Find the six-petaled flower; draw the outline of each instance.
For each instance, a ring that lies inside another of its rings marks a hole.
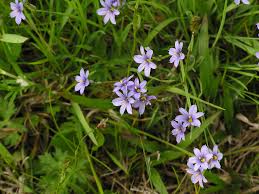
[[[179,43],[178,39],[175,43],[175,48],[170,48],[169,51],[170,56],[171,54],[170,63],[174,63],[174,66],[177,68],[179,64],[179,62],[183,60],[185,57],[184,53],[182,53],[182,51],[183,43],[181,42]]]
[[[15,18],[15,21],[18,25],[21,24],[21,21],[26,19],[25,15],[23,13],[23,2],[19,2],[18,0],[15,0],[15,3],[11,2],[10,5],[12,12],[10,13],[10,17],[13,18]]]
[[[213,150],[208,149],[210,150],[209,151],[212,155],[212,157],[209,162],[209,169],[213,169],[211,168],[215,167],[219,169],[221,168],[220,161],[221,159],[222,161],[223,155],[218,149],[218,146],[216,145],[214,145]]]
[[[201,123],[198,119],[199,118],[205,114],[202,112],[197,112],[197,107],[196,105],[192,105],[189,110],[189,112],[185,109],[184,108],[180,108],[179,111],[182,115],[180,115],[176,116],[175,120],[179,122],[183,122],[183,124],[185,127],[192,126],[200,127]]]
[[[76,76],[75,80],[78,82],[75,87],[75,91],[80,91],[81,96],[84,92],[86,86],[87,87],[90,83],[88,79],[89,72],[88,70],[84,72],[84,69],[82,68],[81,67],[80,74],[79,76]]]
[[[132,74],[131,76],[123,78],[121,81],[117,82],[114,84],[114,88],[113,92],[118,92],[116,91],[123,90],[121,91],[125,92],[129,89],[127,88],[134,86],[134,82],[132,81],[131,80],[133,76]]]
[[[194,156],[190,158],[189,157],[188,163],[194,164],[194,168],[192,169],[196,170],[200,169],[203,170],[208,169],[209,165],[208,164],[209,160],[212,158],[212,154],[209,151],[208,147],[205,145],[203,145],[201,149],[202,150],[200,150],[196,148],[194,148],[194,152],[195,156]]]
[[[120,13],[118,9],[119,4],[120,5],[119,1],[115,0],[104,0],[106,1],[100,0],[100,4],[104,7],[97,10],[97,14],[101,16],[104,16],[103,20],[105,25],[108,21],[111,21],[112,24],[116,24],[115,16],[119,15]]]
[[[120,91],[117,91],[116,93],[119,97],[113,100],[112,102],[114,106],[120,106],[120,114],[123,115],[126,109],[129,114],[132,114],[132,105],[135,101],[133,97],[134,93],[131,91],[129,92],[125,91],[124,90],[122,94]]]
[[[182,125],[184,124],[182,122],[172,121],[171,120],[171,124],[174,129],[172,131],[172,135],[176,136],[176,140],[178,144],[179,142],[180,144],[181,140],[185,140],[185,135],[186,127]]]
[[[141,45],[140,50],[141,55],[135,55],[134,57],[134,61],[139,64],[140,64],[138,68],[138,72],[144,71],[145,76],[149,77],[150,75],[151,69],[155,69],[157,68],[156,64],[152,62],[152,60],[153,50],[152,50],[148,47],[147,47],[144,49],[143,45],[142,47]]]
[[[203,171],[202,169],[194,170],[194,168],[193,164],[189,163],[188,164],[187,163],[188,167],[186,171],[190,174],[192,175],[191,178],[192,183],[197,184],[195,183],[199,183],[199,184],[202,188],[204,187],[203,183],[207,183],[208,182],[204,175],[203,176]]]
[[[147,81],[143,80],[145,81],[140,82],[138,78],[135,78],[134,83],[134,84],[129,87],[130,90],[134,92],[134,97],[135,99],[139,99],[142,93],[143,93],[147,92],[146,87]]]
[[[154,99],[156,99],[156,97],[154,96],[149,96],[146,94],[142,94],[139,99],[137,99],[133,105],[134,108],[138,108],[139,110],[139,114],[141,115],[143,114],[145,110],[145,106],[147,105],[151,105],[151,102],[150,101]]]

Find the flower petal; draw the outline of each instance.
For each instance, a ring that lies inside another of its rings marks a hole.
[[[196,119],[190,124],[193,126],[200,127],[201,123],[198,119]]]
[[[140,51],[141,55],[145,55],[144,47],[142,46],[140,46]]]
[[[97,14],[101,16],[106,15],[108,10],[105,8],[101,8],[97,10]]]
[[[145,109],[145,103],[140,103],[139,108],[139,114],[142,115],[144,113]]]
[[[194,148],[193,151],[196,156],[199,157],[201,154],[200,150],[196,148]]]
[[[16,17],[17,13],[17,11],[12,11],[10,14],[11,19],[12,18]]]
[[[189,110],[189,114],[193,114],[197,113],[197,106],[196,105],[192,105]]]
[[[134,58],[133,58],[136,63],[143,63],[145,61],[143,56],[141,55],[135,55]]]
[[[149,67],[152,69],[156,69],[157,67],[155,63],[151,62],[149,62]]]
[[[128,103],[126,109],[127,107],[127,112],[130,114],[132,114],[132,108],[130,103]]]
[[[116,23],[115,16],[116,15],[112,14],[111,13],[110,18],[111,23],[115,25]]]
[[[147,66],[146,66],[144,70],[144,72],[145,76],[149,77],[150,75],[151,68]]]
[[[117,99],[113,99],[112,102],[114,106],[121,106],[124,100],[121,98],[115,98]]]
[[[143,62],[143,63],[139,65],[138,69],[138,73],[139,72],[143,71],[146,65],[146,62]]]
[[[126,105],[127,104],[123,103],[120,108],[120,114],[123,115],[126,109]]]
[[[150,59],[151,59],[153,54],[153,50],[149,49],[145,50],[147,51],[146,54],[146,56]]]
[[[198,118],[204,115],[204,113],[202,112],[197,112],[199,113],[195,113],[192,115],[196,118]]]
[[[186,109],[182,108],[179,108],[179,112],[183,115],[188,115],[189,114]]]
[[[110,19],[111,15],[112,14],[108,11],[105,16],[103,20],[105,25],[106,23],[107,25],[107,23]]]

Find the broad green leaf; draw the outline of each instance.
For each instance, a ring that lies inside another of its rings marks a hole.
[[[86,133],[90,138],[95,145],[99,145],[98,144],[93,132],[93,129],[91,128],[90,127],[85,119],[85,118],[78,104],[74,102],[71,102],[73,108],[75,112],[75,113],[79,120],[86,132]]]
[[[10,43],[24,43],[28,38],[15,34],[4,34],[0,36],[0,41]]]
[[[161,178],[159,173],[158,172],[155,168],[151,168],[150,172],[150,176],[149,177],[152,183],[155,187],[157,191],[161,194],[168,194],[168,193],[164,184]]]

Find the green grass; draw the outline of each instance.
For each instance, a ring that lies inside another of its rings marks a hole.
[[[102,17],[97,15],[96,10],[100,7],[99,0],[73,0],[27,1],[25,7],[26,20],[19,27],[10,16],[9,1],[0,1],[0,164],[0,193],[77,193],[105,194],[120,193],[189,193],[258,193],[259,159],[258,126],[253,128],[251,123],[258,123],[259,99],[259,66],[255,54],[259,49],[258,31],[255,25],[258,21],[259,5],[257,0],[250,0],[251,4],[236,6],[232,0],[129,0],[120,10],[120,14],[116,19],[118,25],[103,24]],[[158,97],[140,118],[135,110],[132,115],[125,114],[120,116],[118,108],[112,105],[111,100],[116,97],[112,91],[114,82],[132,74],[148,80],[148,93]],[[210,145],[217,144],[224,156],[221,162],[222,170],[214,170],[204,173],[208,180],[204,189],[192,184],[190,177],[185,171],[187,161],[194,147],[200,147],[204,144]],[[197,104],[199,110],[205,112],[201,127],[187,132],[186,141],[176,145],[175,137],[170,134],[172,129],[170,122],[178,113],[178,107],[188,107],[192,104]],[[133,56],[138,53],[140,45],[148,46],[154,50],[154,61],[159,67],[146,79],[142,73],[137,73],[137,65],[133,60]],[[173,47],[176,40],[183,41],[186,58],[177,70],[169,62],[168,48]],[[82,67],[90,71],[89,79],[93,81],[83,96],[74,92],[75,78]],[[27,86],[21,86],[16,80],[26,82]],[[236,117],[238,113],[242,114],[243,121]]]

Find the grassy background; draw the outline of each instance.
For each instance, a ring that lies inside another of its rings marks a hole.
[[[29,38],[24,44],[13,44],[0,41],[0,189],[2,193],[107,193],[177,193],[254,193],[259,191],[259,146],[258,107],[259,101],[258,76],[259,66],[254,52],[259,51],[258,31],[254,25],[258,22],[259,8],[258,1],[252,0],[250,5],[236,6],[232,0],[145,0],[129,1],[120,10],[121,14],[117,18],[117,25],[103,25],[102,18],[95,13],[99,6],[99,0],[40,0],[27,2],[25,6],[26,21],[19,26],[9,16],[10,11],[9,0],[0,1],[0,24],[1,34],[16,34]],[[112,92],[114,82],[133,73],[143,78],[143,74],[137,74],[137,67],[132,58],[138,51],[140,45],[149,46],[154,50],[154,59],[158,67],[148,80],[148,91],[159,99],[150,106],[141,118],[137,114],[120,116],[118,108],[112,106],[111,101],[115,96]],[[194,186],[185,171],[187,159],[193,148],[206,144],[211,147],[216,142],[224,156],[221,162],[223,170],[214,170],[205,174],[209,181],[204,190]],[[199,110],[205,112],[202,126],[189,132],[185,141],[177,145],[174,137],[172,137],[170,121],[178,114],[178,107],[187,107],[191,104],[198,104]],[[168,49],[174,46],[175,39],[183,41],[186,59],[179,69],[175,69],[169,62]],[[74,78],[82,67],[90,71],[89,79],[94,81],[87,89],[83,97],[74,92]],[[24,79],[30,84],[22,88],[16,79]]]

